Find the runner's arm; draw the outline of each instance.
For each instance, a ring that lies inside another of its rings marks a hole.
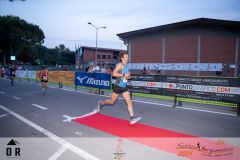
[[[124,75],[117,72],[120,70],[121,70],[121,65],[119,64],[117,64],[116,67],[113,72],[112,76],[115,77],[123,77]]]

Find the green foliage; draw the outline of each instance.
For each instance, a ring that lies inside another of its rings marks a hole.
[[[27,56],[25,60],[31,57],[35,57],[33,55],[29,55],[31,51],[31,54],[34,54],[33,50],[34,52],[33,46],[38,44],[42,44],[44,41],[45,36],[44,35],[43,31],[36,25],[28,23],[26,21],[15,16],[0,16],[0,48],[3,52],[4,53],[3,58],[5,62],[3,63],[9,62],[10,60],[10,55],[14,55],[20,57],[24,57],[23,55]]]
[[[41,45],[45,42],[44,41],[45,37],[43,32],[39,26],[26,22],[26,21],[15,16],[0,16],[0,63],[6,64],[10,62],[10,55],[14,55],[17,57],[17,61],[21,63],[36,64],[49,64],[53,65],[60,64],[60,65],[65,64],[74,64],[74,58],[75,60],[74,52],[72,52],[62,44],[61,44],[53,49],[49,49]]]

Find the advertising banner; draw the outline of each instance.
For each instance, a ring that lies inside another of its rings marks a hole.
[[[59,71],[48,71],[48,80],[49,82],[53,82],[57,83],[61,81],[60,80]]]
[[[149,70],[168,70],[189,71],[222,71],[223,66],[222,63],[133,63],[129,64],[131,69],[138,69],[142,70],[144,67]]]
[[[74,72],[70,71],[59,71],[59,75],[60,77],[59,78],[60,82],[70,84],[74,84]]]
[[[105,89],[111,89],[111,75],[103,73],[89,73],[79,72],[75,72],[75,83],[76,85],[89,87]]]
[[[21,78],[25,78],[36,79],[36,71],[27,71],[17,70],[16,73],[16,77]]]
[[[28,78],[32,79],[36,79],[36,71],[26,71],[28,72],[27,75],[28,73]]]
[[[27,71],[25,71],[17,70],[16,73],[16,77],[21,78],[27,78]]]
[[[185,98],[189,98],[207,100],[219,101],[236,103],[240,103],[240,80],[237,78],[230,78],[208,77],[198,77],[178,76],[174,76],[152,75],[132,75],[132,79],[128,83],[128,87],[131,91],[141,93],[153,94],[171,96],[175,96]]]

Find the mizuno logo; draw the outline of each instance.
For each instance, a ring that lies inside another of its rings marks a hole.
[[[83,80],[87,78],[89,76],[86,76],[82,78],[80,76],[76,78],[81,82],[79,83],[83,83]]]
[[[78,77],[77,78],[81,84],[82,83],[85,83],[83,82],[85,78],[86,79],[87,79],[85,82],[87,84],[96,85],[105,86],[109,86],[110,84],[110,82],[106,80],[100,80],[96,79],[86,76],[81,78],[80,76]]]

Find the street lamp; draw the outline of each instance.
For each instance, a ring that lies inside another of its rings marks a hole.
[[[106,29],[106,26],[100,27],[98,27],[94,25],[90,22],[87,23],[92,26],[96,29],[96,56],[95,54],[96,62],[97,64],[97,44],[98,34],[98,30],[102,28]]]

